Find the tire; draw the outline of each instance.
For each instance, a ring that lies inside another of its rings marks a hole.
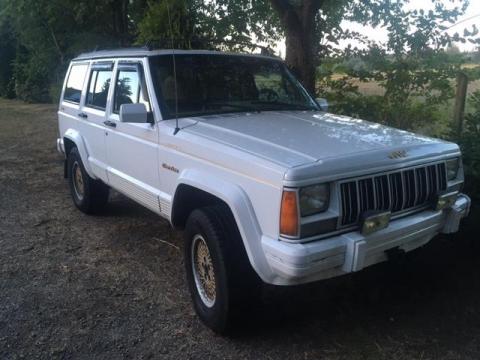
[[[86,171],[77,148],[73,147],[68,156],[67,161],[67,176],[71,194],[74,204],[78,209],[87,214],[92,214],[100,212],[105,206],[108,201],[109,189],[103,182],[91,178]]]
[[[250,264],[239,232],[232,214],[227,206],[219,205],[194,210],[188,218],[185,229],[185,241],[184,252],[187,280],[195,311],[204,324],[217,333],[226,334],[233,330],[241,315],[243,310],[256,304],[260,299],[261,286],[262,282]]]

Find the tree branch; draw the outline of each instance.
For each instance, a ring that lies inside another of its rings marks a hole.
[[[47,25],[46,25],[49,30],[51,36],[56,49],[59,55],[61,64],[65,63],[64,62],[64,55],[61,49],[56,36],[54,32],[52,27],[47,23]]]
[[[56,50],[57,50],[60,60],[61,64],[65,63],[64,62],[64,55],[62,51],[56,36],[54,30],[48,21],[48,19],[42,18],[41,17],[41,21],[47,30],[49,32]],[[40,17],[42,13],[39,7],[38,2],[36,6],[37,13]]]

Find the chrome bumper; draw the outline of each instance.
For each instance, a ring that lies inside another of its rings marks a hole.
[[[440,233],[450,233],[458,231],[460,220],[468,215],[471,202],[467,195],[459,195],[454,205],[450,208],[439,211],[429,210],[403,218],[392,221],[387,228],[367,236],[363,236],[360,232],[356,231],[344,234],[323,240],[301,244],[294,244],[263,237],[262,244],[267,261],[272,271],[271,283],[278,285],[291,285],[309,282],[333,277],[357,271],[374,264],[387,260],[386,251],[393,248],[398,248],[406,251],[410,251],[427,243],[436,235]]]

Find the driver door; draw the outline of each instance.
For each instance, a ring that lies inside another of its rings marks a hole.
[[[143,64],[141,60],[128,61],[119,61],[115,68],[113,96],[110,102],[110,112],[105,123],[107,128],[106,135],[106,143],[108,164],[107,171],[110,185],[114,188],[132,198],[141,204],[155,212],[160,213],[158,195],[159,180],[158,157],[158,127],[156,123],[120,123],[119,112],[121,104],[144,103],[149,113],[149,118],[154,119],[143,70]]]

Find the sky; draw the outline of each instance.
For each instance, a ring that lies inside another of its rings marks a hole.
[[[462,35],[465,28],[471,29],[473,24],[476,24],[480,30],[480,0],[470,0],[470,4],[464,16],[460,17],[457,23],[469,18],[472,18],[453,27],[447,31],[452,34],[456,32]],[[371,27],[366,27],[356,23],[352,23],[344,21],[342,25],[345,28],[349,28],[352,30],[357,31],[369,36],[373,40],[381,42],[386,41],[388,32],[383,28],[378,28],[374,29]],[[408,9],[423,9],[427,11],[432,8],[432,4],[431,0],[412,0],[407,6]],[[461,51],[472,51],[476,49],[476,45],[467,42],[466,44],[458,43],[457,45]],[[277,49],[283,57],[285,54],[285,46],[284,41],[277,43]],[[454,6],[451,0],[444,0],[444,3],[450,7]],[[345,46],[349,43],[346,42],[341,45]],[[352,46],[359,45],[351,42]]]

